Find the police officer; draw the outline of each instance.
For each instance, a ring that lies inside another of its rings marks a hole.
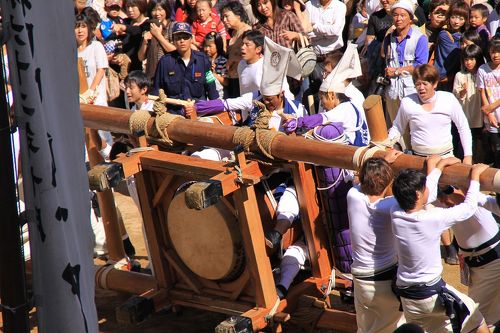
[[[181,22],[176,22],[173,28],[173,42],[177,50],[164,55],[159,61],[155,76],[152,94],[157,95],[160,89],[163,89],[168,97],[177,99],[188,100],[198,100],[215,99],[219,97],[215,83],[215,78],[212,73],[210,61],[205,54],[191,49],[192,41],[192,31],[189,24]],[[183,114],[182,106],[168,105],[168,110],[173,113]]]

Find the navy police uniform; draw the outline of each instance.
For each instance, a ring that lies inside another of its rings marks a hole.
[[[171,98],[186,100],[197,100],[216,99],[219,97],[215,83],[215,78],[212,73],[210,61],[204,53],[192,50],[191,57],[187,67],[178,52],[174,51],[163,56],[160,60],[158,64],[155,76],[152,94],[157,95],[160,89],[163,89],[168,97]],[[176,112],[181,112],[182,107],[178,106],[169,105],[169,111]]]

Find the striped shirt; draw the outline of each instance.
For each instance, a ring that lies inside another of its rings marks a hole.
[[[293,48],[293,41],[288,41],[284,39],[281,35],[286,31],[298,32],[299,33],[304,34],[304,30],[300,21],[298,17],[293,13],[289,11],[282,10],[276,9],[276,12],[274,16],[274,24],[272,28],[266,23],[257,22],[253,28],[259,31],[272,40],[278,44],[289,48]]]

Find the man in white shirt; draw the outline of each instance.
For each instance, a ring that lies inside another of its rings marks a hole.
[[[391,333],[404,322],[404,318],[399,310],[399,301],[392,292],[391,286],[397,270],[397,257],[391,225],[390,210],[396,202],[393,196],[386,196],[394,176],[390,163],[403,153],[393,150],[384,158],[370,158],[363,165],[359,174],[360,184],[352,187],[347,194],[347,200],[352,256],[351,272],[353,276],[354,290],[354,298],[358,331],[365,333]]]
[[[463,222],[456,224],[452,227],[460,250],[460,254],[464,256],[464,273],[465,283],[469,286],[468,295],[479,304],[479,308],[489,327],[493,326],[500,318],[500,235],[499,226],[491,213],[499,214],[498,205],[494,197],[479,193],[479,206],[473,216]],[[448,207],[452,207],[463,202],[465,198],[464,192],[460,189],[449,186],[441,190],[439,197],[440,201]],[[465,273],[470,270],[470,274]]]
[[[471,217],[477,209],[479,186],[479,175],[489,167],[483,164],[477,164],[472,167],[469,190],[463,203],[451,208],[434,208],[426,209],[425,204],[434,201],[437,195],[437,182],[430,182],[422,172],[411,169],[407,169],[400,172],[393,185],[393,192],[398,204],[391,209],[392,229],[394,234],[399,263],[395,291],[400,298],[406,320],[421,325],[427,332],[489,332],[484,319],[473,300],[445,283],[441,277],[443,268],[440,255],[440,236],[442,232],[457,223]],[[441,174],[443,167],[460,161],[454,157],[443,159],[433,155],[427,160],[429,172]]]
[[[311,0],[306,3],[306,9],[309,14],[310,21],[313,25],[313,29],[308,36],[316,54],[324,55],[342,47],[344,44],[342,37],[342,33],[344,28],[346,15],[346,6],[343,2],[336,0]]]

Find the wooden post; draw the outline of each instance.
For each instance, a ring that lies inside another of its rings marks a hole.
[[[108,251],[108,258],[116,263],[126,257],[123,245],[122,234],[120,230],[116,207],[112,190],[108,189],[101,192],[96,192],[100,211],[106,237],[106,243]],[[87,150],[89,159],[90,166],[92,167],[104,161],[99,152],[91,134],[92,129],[85,129],[86,133]]]
[[[270,308],[275,304],[277,297],[270,263],[266,253],[264,238],[264,234],[255,192],[253,186],[242,185],[241,189],[234,192],[234,198],[239,214],[243,241],[249,269],[255,288],[256,305],[259,307]]]
[[[298,162],[292,170],[294,182],[300,207],[300,215],[302,223],[302,228],[306,239],[306,243],[308,247],[312,270],[312,276],[318,278],[322,278],[330,276],[331,272],[331,267],[327,249],[321,245],[328,244],[320,216],[320,209],[316,195],[316,189],[313,177],[313,166],[304,164],[303,162]]]
[[[314,95],[308,95],[307,98],[309,109],[309,114],[312,115],[316,114],[316,111],[314,101]]]
[[[370,95],[363,104],[363,107],[365,111],[366,118],[370,133],[371,140],[375,142],[382,142],[388,138],[388,132],[383,110],[381,97],[378,95]]]

